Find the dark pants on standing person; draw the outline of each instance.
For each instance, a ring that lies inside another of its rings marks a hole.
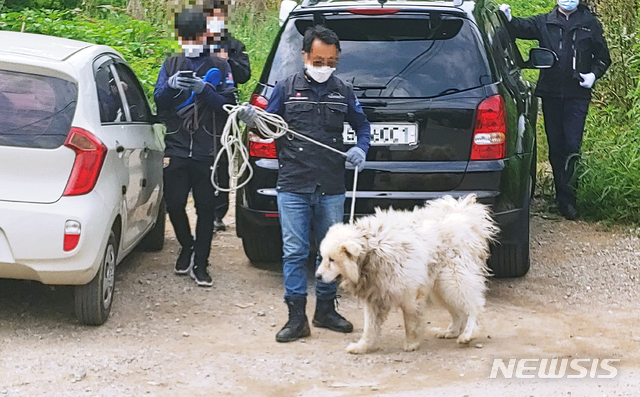
[[[168,165],[164,170],[163,176],[164,180],[164,196],[169,217],[180,245],[185,249],[193,247],[195,255],[194,262],[198,265],[206,265],[208,260],[213,236],[213,225],[215,214],[215,200],[214,189],[210,181],[212,161],[199,161],[187,158],[171,157]],[[195,238],[193,237],[186,210],[188,195],[192,192],[197,215]]]
[[[542,101],[546,134],[548,140],[549,158],[553,171],[556,190],[556,202],[561,208],[570,205],[575,207],[576,201],[577,180],[575,174],[575,168],[579,159],[586,118],[591,99],[575,98],[543,97]]]
[[[227,192],[217,191],[215,198],[215,219],[222,220],[228,211],[229,205],[229,193]],[[229,180],[228,163],[226,154],[224,154],[223,157],[218,165],[216,175],[216,183],[221,187],[225,188],[229,188]]]

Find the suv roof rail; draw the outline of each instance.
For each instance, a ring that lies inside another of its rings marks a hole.
[[[330,2],[333,0],[303,0],[301,6],[303,8],[316,6],[317,5],[322,2]],[[456,6],[461,6],[464,2],[464,0],[453,0],[453,5]],[[385,2],[386,4],[386,0],[382,2],[382,1],[378,0],[382,5],[383,7]]]

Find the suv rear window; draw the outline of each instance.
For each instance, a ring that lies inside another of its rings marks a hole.
[[[398,15],[384,17],[340,16],[326,18],[325,25],[337,33],[341,41],[341,52],[336,74],[343,80],[353,84],[359,96],[373,97],[430,98],[479,87],[489,76],[487,64],[480,50],[481,46],[478,42],[471,23],[463,18],[437,15],[431,18],[428,14]],[[272,85],[303,68],[301,53],[304,31],[314,23],[312,19],[298,18],[289,21],[283,32],[269,70],[268,84]]]
[[[70,129],[76,106],[77,96],[77,88],[74,83],[57,78],[0,70],[0,145],[7,146],[40,148],[51,149],[59,147],[64,143]]]

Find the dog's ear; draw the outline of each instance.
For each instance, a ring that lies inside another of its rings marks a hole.
[[[352,241],[346,241],[345,243],[341,244],[340,249],[348,258],[350,260],[341,262],[344,270],[344,276],[350,281],[355,284],[358,282],[360,274],[359,269],[359,265],[357,260],[363,248],[358,244]]]
[[[342,243],[340,247],[340,251],[347,255],[351,260],[355,261],[360,254],[362,249],[361,249],[360,245],[352,241],[347,241],[343,243]]]

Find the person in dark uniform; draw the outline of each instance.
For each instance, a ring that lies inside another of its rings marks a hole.
[[[549,159],[553,169],[557,203],[559,212],[566,218],[572,220],[577,218],[575,168],[579,158],[584,129],[594,83],[603,76],[611,63],[610,56],[600,23],[585,5],[576,0],[558,0],[558,5],[549,14],[541,14],[527,18],[512,18],[510,6],[503,4],[500,8],[509,21],[509,30],[513,36],[520,39],[537,40],[541,47],[552,50],[558,55],[558,62],[553,68],[541,71],[535,94],[542,98],[542,102],[545,126],[549,147]]]
[[[227,119],[227,114],[222,107],[226,104],[235,104],[235,88],[228,78],[232,73],[227,61],[212,54],[205,48],[206,38],[206,16],[201,8],[189,7],[176,14],[175,25],[183,53],[167,58],[162,65],[154,91],[154,96],[160,116],[167,127],[164,167],[164,196],[169,216],[181,248],[175,267],[175,272],[180,275],[190,274],[199,286],[211,287],[212,280],[207,270],[211,245],[214,232],[213,225],[215,217],[215,193],[211,181],[211,167],[220,145],[219,138]],[[192,192],[197,213],[197,221],[194,239],[185,209],[190,191]]]
[[[285,300],[289,310],[289,320],[276,336],[277,342],[287,342],[311,335],[306,314],[307,280],[307,261],[310,251],[310,229],[314,230],[316,243],[318,247],[331,225],[343,221],[345,196],[345,159],[341,155],[302,139],[282,137],[276,141],[279,169],[277,185],[279,214],[283,239],[283,263],[285,291]],[[337,34],[321,25],[307,29],[303,41],[303,55],[305,69],[277,83],[266,111],[283,117],[292,129],[341,151],[346,149],[343,143],[343,125],[346,120],[357,133],[357,144],[347,151],[347,160],[361,170],[364,164],[370,141],[370,125],[351,87],[333,75],[339,57],[340,45]],[[353,325],[335,311],[336,283],[327,284],[316,281],[316,308],[312,325],[346,333],[352,332]],[[239,112],[239,116],[250,128],[255,124],[256,110],[248,105]],[[318,253],[316,268],[322,260]]]
[[[233,80],[236,87],[249,81],[251,74],[250,60],[245,45],[239,40],[232,36],[227,27],[228,22],[229,8],[228,0],[203,0],[203,6],[207,19],[207,43],[212,51],[219,57],[225,59],[229,62],[233,76]],[[214,223],[214,228],[217,232],[226,230],[226,225],[222,222],[224,217],[228,211],[229,203],[229,196],[228,192],[216,192],[216,217]],[[229,182],[228,167],[228,161],[225,156],[222,160],[217,177],[219,186],[228,187]]]

